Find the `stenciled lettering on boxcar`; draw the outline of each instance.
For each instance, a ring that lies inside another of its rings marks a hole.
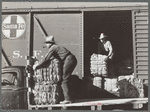
[[[8,16],[3,20],[2,25],[2,31],[5,36],[10,39],[15,39],[20,37],[25,32],[26,26],[25,20],[20,16],[18,15],[10,15]]]
[[[22,58],[26,59],[25,56],[23,56],[22,52],[18,50],[14,50],[16,51],[13,51],[13,58]],[[37,58],[41,57],[42,59],[44,56],[44,55],[41,50],[34,50],[33,53],[34,51],[34,56]]]

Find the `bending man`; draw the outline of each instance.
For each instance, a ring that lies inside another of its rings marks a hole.
[[[76,67],[77,61],[76,57],[68,50],[65,48],[56,44],[54,40],[54,36],[51,35],[51,36],[46,37],[46,41],[43,43],[45,43],[47,48],[48,48],[48,52],[42,62],[38,64],[33,66],[33,68],[34,70],[41,67],[42,66],[47,62],[50,61],[51,57],[53,57],[53,56],[61,61],[63,66],[62,82],[61,86],[63,91],[64,97],[64,101],[60,102],[60,103],[64,104],[68,103],[72,103],[72,99],[70,97],[68,85],[68,80],[72,73],[75,67]]]

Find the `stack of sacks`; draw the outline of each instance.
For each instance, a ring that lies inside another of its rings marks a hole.
[[[102,79],[101,77],[94,77],[93,80],[93,85],[97,87],[102,88],[102,82],[103,84]]]
[[[107,91],[112,91],[112,92],[118,89],[117,86],[117,78],[105,78],[104,89]]]
[[[119,93],[120,97],[127,98],[143,98],[144,96],[144,92],[143,81],[142,79],[134,78],[134,75],[129,75],[131,76],[122,76],[118,77],[118,81]]]
[[[33,91],[35,104],[39,105],[44,104],[42,105],[47,104],[55,104],[59,102],[59,88],[60,88],[57,84],[58,81],[60,81],[61,71],[60,63],[57,59],[53,59],[47,67],[45,68],[38,69],[34,71],[34,76],[33,76],[35,83],[35,85]]]
[[[93,76],[99,76],[106,75],[108,72],[107,68],[107,64],[105,60],[103,60],[107,57],[104,55],[96,54],[92,54],[94,55],[91,55],[91,60],[90,58],[91,62],[91,64],[90,71],[91,69],[91,74],[93,74]]]

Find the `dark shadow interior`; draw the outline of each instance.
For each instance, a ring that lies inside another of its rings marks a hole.
[[[84,13],[84,76],[87,77],[90,75],[90,58],[93,53],[97,53],[97,44],[99,40],[98,38],[99,36],[102,32],[108,35],[107,39],[111,41],[115,54],[113,58],[113,63],[115,72],[115,76],[117,76],[122,75],[119,71],[120,68],[118,67],[125,66],[131,66],[132,68],[131,72],[125,73],[123,75],[129,75],[133,73],[133,49],[132,30],[132,22],[131,11],[92,11],[94,12],[89,11],[88,13],[88,11]]]

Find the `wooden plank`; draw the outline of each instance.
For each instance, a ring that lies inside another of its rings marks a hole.
[[[61,7],[57,6],[52,6],[51,8],[47,8],[39,7],[38,8],[32,7],[31,6],[27,8],[18,8],[18,10],[15,6],[15,8],[4,9],[3,8],[2,13],[19,12],[30,12],[28,11],[35,12],[43,12],[58,11],[101,11],[106,10],[104,11],[109,10],[107,11],[114,10],[122,10],[120,11],[125,10],[134,10],[147,11],[147,8],[149,7],[145,6],[124,6],[118,5],[120,6],[115,6],[111,5],[113,6],[108,5],[102,6],[88,6],[82,5],[84,6],[80,5],[75,6],[77,7],[73,6],[74,7],[70,6],[68,7],[64,6],[66,7],[60,6]],[[50,7],[49,5],[48,7]]]
[[[134,37],[147,37],[148,39],[148,34],[144,34],[140,33],[142,34],[139,33],[134,35],[136,36]],[[148,26],[148,25],[147,24],[147,26]]]
[[[148,33],[148,30],[147,30],[143,29],[145,30],[142,29],[138,30],[140,29],[136,29],[135,32],[138,33]]]
[[[33,56],[33,17],[31,12],[29,12],[28,19],[28,29],[27,33],[28,37],[28,55],[29,57]]]
[[[136,46],[140,47],[140,46],[144,47],[142,46],[147,47],[148,47],[148,42],[144,42],[146,43],[136,43]]]
[[[148,24],[148,19],[146,20],[135,20],[135,24]]]
[[[148,51],[148,48],[138,48],[137,46],[136,50],[139,51]]]
[[[148,29],[148,25],[144,25],[138,24],[135,26],[136,29],[140,28],[144,28]]]
[[[137,60],[137,65],[148,65],[148,64],[147,60],[146,62],[142,61],[144,62],[138,61]]]
[[[147,17],[141,16],[143,17],[135,17],[135,20],[147,20],[149,18]]]
[[[50,106],[53,107],[60,107],[64,106],[68,107],[77,106],[92,106],[93,109],[97,104],[100,105],[98,104],[105,105],[109,105],[122,104],[126,104],[141,103],[147,103],[148,102],[148,98],[126,98],[122,99],[118,98],[120,99],[104,99],[106,100],[102,99],[104,100],[92,101],[84,102],[80,102],[69,104],[55,104]],[[42,108],[47,107],[50,105],[33,105],[31,106],[32,108],[39,107],[37,108],[44,107]]]
[[[82,77],[86,77],[84,75],[84,65],[83,67],[84,63],[84,46],[83,48],[84,44],[84,13],[82,10],[82,13],[80,15],[80,43],[81,41],[80,47],[81,51],[80,52],[81,58],[79,58],[83,61],[80,61],[80,67],[82,70],[80,71],[83,71],[79,73],[82,74]]]
[[[136,42],[148,42],[148,39],[147,39],[143,38],[145,39],[140,38],[136,38]]]
[[[148,79],[148,74],[137,74],[137,77],[140,79]]]
[[[141,71],[145,70],[148,71],[148,69],[137,69],[137,71]]]
[[[137,70],[137,74],[147,74],[148,76],[148,70]]]
[[[148,66],[145,66],[139,65],[138,64],[137,69],[144,69],[142,70],[147,69],[148,69]]]
[[[135,39],[137,36],[137,34],[135,32],[135,25],[136,27],[135,23],[135,19],[136,15],[135,17],[135,11],[132,11],[132,30],[133,34],[132,32],[133,39],[132,37],[133,41],[133,47],[134,45],[133,50],[133,57],[134,61],[133,59],[134,64],[133,62],[134,68],[134,72],[135,78],[137,74],[136,73],[136,46]]]
[[[148,52],[144,51],[139,51],[135,54],[138,56],[148,56]]]
[[[140,11],[140,13],[137,12],[136,14],[135,12],[135,16],[148,16],[148,11]]]
[[[136,59],[138,60],[142,60],[146,61],[144,60],[148,61],[148,56],[146,57],[147,56],[140,57],[142,56],[138,57],[137,55]]]
[[[67,11],[75,12],[79,12],[81,10],[79,9],[72,9],[70,8],[66,9],[58,8],[60,9],[55,8],[55,9],[50,8],[48,9],[41,8],[39,9],[16,9],[4,10],[3,9],[2,14],[11,13],[19,13],[17,12],[22,13],[26,13],[30,12],[30,11],[35,13],[40,12],[48,12],[46,13],[56,11],[62,12]]]

